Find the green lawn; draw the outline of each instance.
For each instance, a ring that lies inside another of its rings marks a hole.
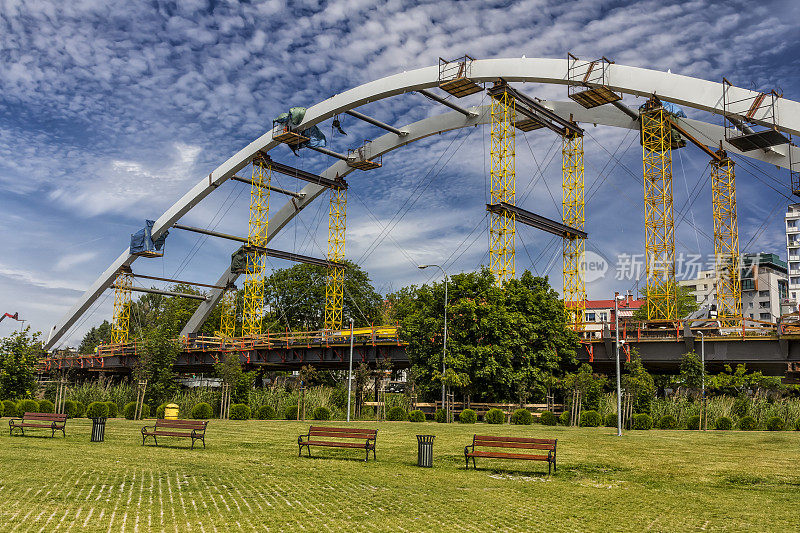
[[[105,443],[89,443],[90,421],[69,420],[66,439],[0,436],[0,530],[151,531],[325,530],[334,531],[480,531],[651,530],[655,531],[716,530],[797,530],[797,500],[800,489],[800,432],[715,432],[659,431],[631,432],[619,439],[611,428],[581,429],[534,426],[445,425],[432,423],[353,423],[360,427],[378,427],[377,462],[364,463],[361,451],[315,449],[316,458],[298,458],[296,439],[309,423],[278,421],[210,421],[206,449],[189,450],[187,439],[174,440],[161,447],[142,447],[139,430],[143,423],[116,419],[108,421]],[[464,469],[463,448],[475,433],[559,438],[559,473],[548,478],[545,463],[478,459],[478,471]],[[416,468],[416,438],[415,433],[436,434],[433,469]]]

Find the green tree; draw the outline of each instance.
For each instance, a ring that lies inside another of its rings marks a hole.
[[[239,354],[235,352],[229,352],[221,362],[215,364],[214,368],[218,376],[227,384],[231,387],[231,399],[232,403],[247,403],[249,400],[249,394],[253,387],[256,375],[256,371],[247,372],[243,372]]]
[[[672,290],[676,294],[678,318],[681,319],[698,310],[699,308],[696,298],[691,292],[690,287],[678,285],[675,281],[672,285]],[[647,321],[647,309],[650,304],[649,298],[647,294],[647,288],[640,289],[641,297],[646,300],[645,305],[635,311],[632,316],[633,320]],[[663,319],[667,317],[659,316],[657,312],[653,319]]]
[[[165,326],[151,328],[142,338],[139,349],[139,360],[133,374],[137,380],[147,380],[147,385],[145,402],[151,405],[158,405],[168,400],[173,396],[177,389],[173,367],[180,349],[169,328]]]
[[[702,389],[703,368],[700,359],[694,351],[692,351],[683,355],[680,362],[680,376],[682,384],[688,388],[696,391]]]
[[[40,338],[40,332],[30,334],[30,325],[23,330],[14,332],[0,341],[0,397],[7,399],[18,399],[31,398],[36,391],[36,366],[43,353]]]
[[[599,403],[605,386],[607,382],[607,378],[602,375],[594,373],[592,368],[589,364],[585,363],[580,366],[577,372],[565,374],[562,383],[566,398],[570,401],[572,391],[580,391],[581,395],[581,407],[585,410],[599,410]]]
[[[104,320],[99,326],[93,327],[87,332],[78,348],[78,353],[83,354],[90,354],[94,352],[97,347],[102,344],[107,344],[111,342],[111,331],[112,329],[110,321]]]
[[[647,372],[642,363],[640,355],[636,349],[632,347],[631,352],[630,362],[626,362],[624,366],[626,373],[621,376],[621,384],[625,391],[632,394],[634,413],[646,413],[650,415],[651,405],[656,393],[654,378]]]

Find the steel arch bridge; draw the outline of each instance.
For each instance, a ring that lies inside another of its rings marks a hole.
[[[706,80],[625,65],[611,64],[604,67],[602,87],[623,94],[648,97],[656,95],[663,100],[719,116],[726,115],[725,99],[737,101],[758,100],[762,93]],[[301,131],[340,114],[355,111],[359,106],[412,92],[423,92],[441,85],[440,69],[435,65],[372,81],[336,95],[309,108],[297,129]],[[276,138],[280,131],[272,129],[250,143],[202,179],[156,220],[152,228],[152,235],[155,240],[239,171],[281,144]],[[471,61],[469,79],[476,84],[496,82],[549,84],[573,87],[587,86],[584,80],[569,76],[572,59],[510,58]],[[432,135],[492,122],[491,105],[462,108],[436,99],[453,110],[397,128],[373,140],[366,148],[365,159],[375,158]],[[65,315],[48,332],[44,348],[51,351],[75,323],[106,289],[111,288],[121,269],[129,268],[138,257],[125,249],[92,284]],[[680,125],[707,146],[718,146],[725,151],[792,170],[790,147],[786,144],[745,152],[728,142],[725,127],[700,120],[684,118],[679,120]],[[639,121],[619,108],[609,105],[587,108],[573,101],[540,101],[541,105],[562,121],[640,130]],[[760,108],[751,116],[746,117],[751,123],[769,127],[786,135],[800,134],[800,103],[778,97],[767,112]],[[330,187],[319,183],[309,183],[297,195],[269,215],[266,237],[267,243],[282,231],[291,220]],[[223,289],[236,281],[239,275],[228,268],[182,330],[181,336],[195,334],[224,295]],[[324,179],[333,180],[345,177],[355,169],[344,161],[337,161],[318,175]],[[799,360],[788,354],[793,350],[780,350],[790,359]],[[586,357],[593,358],[590,349]]]

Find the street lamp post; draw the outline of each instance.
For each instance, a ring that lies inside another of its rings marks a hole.
[[[354,338],[353,334],[354,330],[354,320],[351,316],[350,321],[350,355],[349,359],[348,382],[348,390],[347,413],[347,422],[350,422],[351,410],[351,400],[352,378],[353,349],[354,345]]]
[[[700,429],[706,430],[707,426],[706,400],[705,381],[705,362],[704,339],[704,333],[701,331],[697,333],[701,336],[701,416],[701,422],[702,426]]]
[[[444,410],[446,399],[446,395],[444,377],[446,366],[447,326],[447,318],[446,309],[448,301],[448,277],[446,272],[440,265],[432,264],[418,265],[418,269],[425,269],[429,267],[434,267],[439,268],[442,272],[444,277],[445,289],[444,316],[444,337],[443,344],[442,367],[442,407]]]
[[[618,301],[623,297],[617,292],[615,292],[614,302],[615,308],[615,348],[616,370],[617,402],[617,412],[618,410],[617,422],[618,436],[622,436],[622,416],[621,409],[622,405],[621,398],[621,379],[620,358],[619,345],[620,347],[619,330],[619,312]]]

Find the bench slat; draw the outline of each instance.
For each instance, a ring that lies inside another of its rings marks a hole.
[[[370,440],[374,440],[375,436],[374,434],[351,434],[328,432],[318,432],[310,432],[310,437],[323,437],[346,438],[352,438],[365,440],[369,438]]]
[[[364,443],[344,442],[320,441],[310,441],[306,442],[303,442],[303,445],[310,444],[308,445],[323,446],[337,447],[354,448],[358,448],[363,449],[366,447]]]
[[[26,413],[20,418],[27,420],[27,419],[34,420],[50,421],[54,421],[58,422],[66,420],[66,414],[42,413]]]
[[[185,437],[191,437],[192,435],[191,433],[187,433],[170,431],[165,431],[158,430],[154,431],[148,431],[142,434],[153,436],[164,436]]]
[[[473,443],[476,447],[481,446],[486,447],[509,448],[525,449],[546,450],[551,450],[555,449],[555,444],[542,444],[530,443],[508,442],[499,442],[495,441],[485,442],[477,440]]]
[[[522,454],[516,454],[500,452],[488,452],[476,451],[467,454],[467,457],[501,458],[511,459],[530,460],[549,461],[549,457],[546,455]]]
[[[361,434],[365,434],[373,435],[377,434],[377,430],[373,429],[347,428],[321,427],[311,426],[309,432],[312,433],[321,431],[325,432],[336,433]]]
[[[525,443],[548,444],[555,444],[557,440],[553,439],[527,438],[523,437],[513,437],[491,436],[483,436],[475,435],[473,440],[480,440],[488,442],[490,441],[499,442],[520,442]]]

